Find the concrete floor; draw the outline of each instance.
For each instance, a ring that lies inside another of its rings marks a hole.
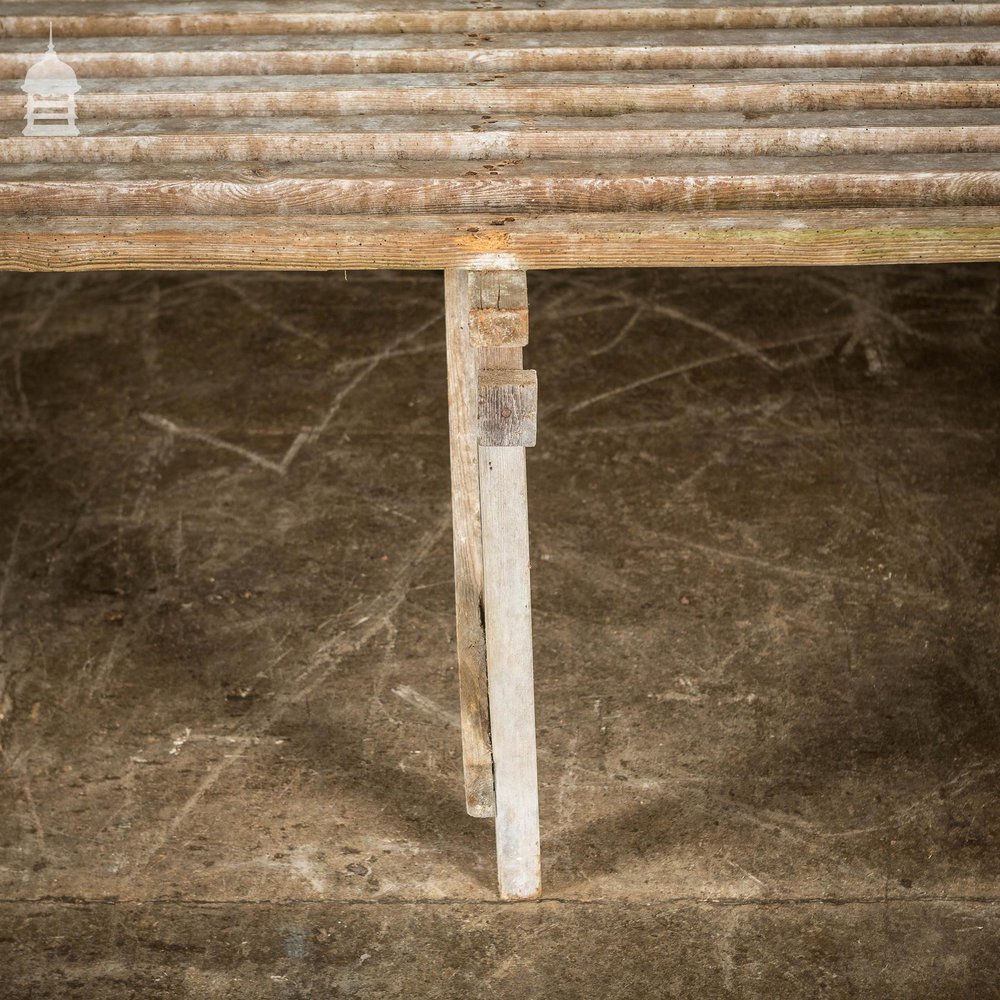
[[[1000,997],[1000,629],[996,604],[1000,562],[1000,266],[857,269],[531,273],[532,365],[540,372],[540,445],[529,454],[545,900],[499,905],[495,896],[492,824],[464,815],[454,656],[441,274],[0,274],[0,741],[0,998],[498,997],[503,998]]]

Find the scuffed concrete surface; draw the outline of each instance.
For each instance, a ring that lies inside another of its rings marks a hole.
[[[529,456],[545,901],[536,905],[496,903],[491,823],[464,816],[454,660],[441,275],[400,273],[0,275],[0,435],[0,997],[753,997],[1000,997],[1000,686],[998,428],[1000,413],[1000,266],[531,273],[532,365],[540,374],[539,445]]]

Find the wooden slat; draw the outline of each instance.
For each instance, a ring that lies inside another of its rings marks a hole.
[[[825,157],[718,159],[712,157],[602,162],[601,177],[581,161],[530,160],[503,166],[484,166],[448,160],[425,163],[420,161],[272,164],[266,175],[260,167],[239,174],[230,163],[163,164],[151,180],[144,164],[105,165],[97,178],[87,166],[67,165],[45,168],[71,179],[35,180],[33,165],[0,168],[0,213],[69,214],[287,215],[495,212],[520,214],[540,211],[593,212],[687,211],[725,209],[1000,205],[1000,161],[995,154],[944,155],[939,156]]]
[[[485,40],[451,35],[350,36],[349,42],[334,36],[196,36],[166,39],[162,47],[156,38],[82,38],[59,53],[83,77],[113,76],[413,72],[496,72],[541,70],[781,67],[1000,65],[1000,31],[992,27],[927,29],[881,29],[876,40],[864,29],[747,32],[739,31],[605,34],[497,35]],[[24,39],[0,39],[0,77],[21,78],[39,53],[24,49]]]
[[[403,87],[453,88],[491,85],[500,90],[545,86],[557,87],[582,86],[615,88],[636,84],[767,83],[844,82],[875,81],[879,82],[973,80],[998,81],[995,67],[984,66],[904,67],[747,67],[732,69],[682,67],[666,70],[586,70],[521,71],[502,75],[486,73],[404,73],[276,75],[263,80],[258,75],[235,75],[143,77],[99,77],[86,80],[85,94],[115,94],[125,97],[137,93],[169,94],[173,92],[210,93],[219,91],[260,92],[353,89],[399,89]],[[0,79],[0,94],[21,94],[21,77]]]
[[[571,267],[880,264],[919,262],[994,261],[1000,258],[1000,208],[951,209],[754,212],[534,216],[518,223],[483,214],[461,217],[314,217],[302,222],[287,218],[164,217],[58,218],[9,217],[0,221],[0,268],[20,270],[139,269],[242,269],[329,270],[356,268],[440,269],[445,267],[546,269]]]
[[[367,12],[404,13],[414,11],[470,11],[470,0],[432,0],[418,4],[411,0],[46,0],[43,10],[54,15],[94,13],[144,15],[206,13],[265,12],[278,11],[293,13],[330,12],[354,14]],[[610,12],[633,9],[681,9],[688,10],[719,9],[723,4],[718,0],[544,0],[545,9],[567,11],[600,9]],[[822,8],[851,6],[853,0],[741,0],[736,6],[771,8]],[[482,11],[502,10],[538,10],[539,0],[503,0],[503,4],[483,0],[474,4]],[[8,14],[39,14],[38,4],[32,0],[0,0],[0,10]],[[904,0],[898,5],[908,9],[941,5],[943,0]]]
[[[675,110],[607,115],[563,115],[558,113],[525,115],[425,114],[415,115],[404,113],[331,116],[285,116],[220,118],[211,116],[172,116],[146,121],[125,118],[90,122],[86,135],[122,136],[232,134],[278,135],[283,134],[323,134],[353,132],[371,135],[416,131],[432,134],[472,134],[483,132],[506,132],[529,135],[539,132],[585,130],[593,135],[602,132],[627,133],[637,130],[698,130],[720,128],[755,130],[770,128],[864,128],[890,126],[930,129],[952,126],[986,126],[1000,124],[1000,107],[992,108],[962,108],[825,110],[820,112],[792,110],[750,114],[734,111],[693,111]],[[7,128],[15,127],[19,119],[6,119]]]
[[[994,41],[999,23],[962,25],[948,24],[865,27],[842,26],[813,28],[809,27],[695,28],[688,26],[665,30],[614,30],[511,32],[439,32],[411,34],[395,31],[359,34],[292,33],[202,34],[84,36],[65,39],[67,51],[97,52],[172,51],[207,51],[232,47],[247,50],[282,50],[293,47],[324,51],[422,51],[462,47],[481,52],[511,48],[522,49],[553,47],[574,50],[582,48],[670,47],[732,45],[750,48],[765,45],[823,44],[830,47],[878,42],[895,44],[960,43],[977,39]],[[7,36],[0,40],[0,51],[9,52],[37,50],[43,37],[29,39]]]
[[[799,156],[825,154],[1000,152],[1000,109],[937,109],[928,111],[876,111],[779,114],[750,120],[734,113],[676,113],[599,117],[541,116],[530,119],[494,118],[487,125],[474,116],[342,116],[334,118],[195,119],[177,118],[160,120],[153,135],[149,123],[128,120],[81,124],[82,135],[69,144],[58,137],[21,137],[22,121],[0,122],[0,163],[165,163],[210,161],[239,162],[432,159],[495,160],[571,157],[582,160],[675,155],[752,156]]]
[[[318,5],[307,11],[288,10],[289,4],[270,3],[265,10],[198,11],[202,4],[160,4],[161,13],[121,12],[121,5],[86,4],[87,12],[73,12],[83,4],[48,5],[59,12],[46,18],[18,5],[19,12],[0,15],[0,32],[10,37],[45,37],[51,19],[59,38],[114,36],[277,34],[454,33],[659,30],[669,29],[867,27],[1000,25],[1000,7],[988,3],[920,4],[779,5],[647,7],[492,10],[375,10],[333,11]]]
[[[105,163],[99,170],[80,162],[26,163],[0,164],[0,177],[43,182],[47,179],[126,180],[163,179],[199,181],[271,179],[354,180],[387,180],[405,183],[411,180],[453,179],[468,183],[537,178],[543,181],[567,178],[596,186],[618,179],[688,177],[730,179],[810,175],[888,178],[896,176],[989,173],[1000,168],[996,155],[989,153],[968,153],[856,155],[826,154],[794,157],[664,156],[600,159],[599,169],[574,157],[500,160],[495,162],[440,160],[341,160],[234,164],[218,161],[162,163],[153,168],[143,163]]]
[[[658,71],[563,71],[502,74],[365,74],[274,76],[150,77],[86,79],[78,103],[80,118],[102,120],[138,117],[144,120],[164,116],[204,116],[423,113],[552,113],[589,115],[666,110],[738,110],[751,113],[804,109],[1000,106],[996,68],[983,66],[948,66],[944,67],[908,67],[689,69]],[[0,80],[0,112],[5,117],[23,116],[24,97],[19,79]]]
[[[731,46],[753,49],[763,46],[821,45],[831,48],[877,42],[898,45],[915,45],[936,42],[952,44],[996,40],[1000,23],[993,25],[946,25],[883,27],[872,29],[863,27],[730,29],[726,28],[632,31],[609,30],[494,33],[487,35],[464,32],[439,32],[411,35],[397,31],[346,36],[309,33],[302,37],[277,33],[203,35],[182,33],[164,36],[85,36],[66,39],[59,52],[86,54],[102,53],[169,52],[209,53],[230,48],[243,51],[283,51],[290,48],[329,52],[418,52],[467,48],[479,53],[509,49],[560,48],[572,53],[587,48],[615,49],[636,47],[669,48]],[[0,52],[9,55],[36,52],[47,40],[47,18],[45,36],[28,39],[7,34],[0,39]]]
[[[235,116],[385,114],[397,113],[426,114],[465,112],[491,115],[543,113],[593,115],[675,110],[698,111],[740,111],[753,114],[781,111],[839,109],[1000,107],[1000,88],[994,80],[946,80],[934,81],[888,81],[772,83],[725,83],[606,86],[575,86],[506,88],[495,86],[417,87],[296,91],[280,90],[115,94],[85,93],[77,100],[81,120],[132,117],[146,120],[162,115],[196,115]],[[0,96],[0,114],[8,119],[23,111],[23,97]]]

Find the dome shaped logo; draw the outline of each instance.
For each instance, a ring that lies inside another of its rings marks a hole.
[[[23,131],[24,136],[77,136],[75,94],[81,89],[74,70],[57,56],[52,38],[52,30],[50,24],[50,37],[46,54],[29,68],[21,88],[27,95],[26,126]]]

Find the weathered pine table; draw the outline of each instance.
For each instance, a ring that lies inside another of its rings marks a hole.
[[[559,267],[788,265],[1000,260],[1000,2],[843,3],[838,0],[372,0],[120,0],[0,0],[0,268],[27,270],[178,268],[243,269],[444,268],[445,284],[459,673],[467,808],[475,816],[495,815],[500,895],[527,898],[540,890],[527,517],[524,449],[535,441],[536,379],[521,367],[527,332],[526,270]],[[79,74],[79,137],[23,136],[25,72],[44,52],[51,20],[58,53]]]

